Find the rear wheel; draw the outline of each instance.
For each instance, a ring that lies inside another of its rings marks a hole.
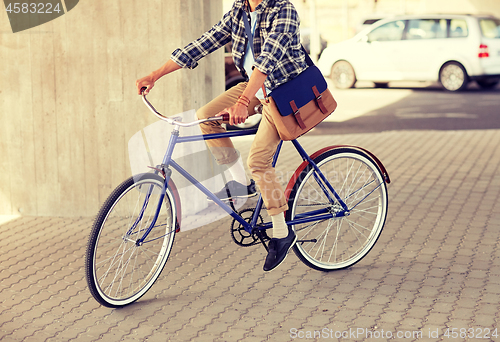
[[[331,73],[331,78],[335,87],[341,89],[346,89],[354,87],[356,82],[356,78],[354,70],[350,63],[346,61],[338,61],[333,65]]]
[[[442,85],[446,90],[451,91],[459,91],[465,89],[468,83],[468,76],[463,66],[456,62],[449,62],[444,65],[441,69],[439,75],[439,79]]]
[[[331,217],[323,220],[293,225],[298,240],[294,247],[294,251],[305,264],[312,268],[324,271],[338,270],[352,266],[366,256],[375,244],[381,233],[385,223],[388,207],[388,197],[386,185],[384,178],[377,164],[365,153],[356,149],[348,148],[339,148],[322,153],[313,160],[348,208],[346,214],[336,217]],[[286,213],[286,221],[311,216],[311,211],[317,215],[330,214],[334,215],[345,212],[337,200],[329,200],[335,197],[319,179],[318,174],[309,163],[299,175],[291,190],[288,203],[289,209]]]

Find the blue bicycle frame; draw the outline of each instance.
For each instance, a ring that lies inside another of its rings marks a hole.
[[[252,135],[256,133],[256,129],[211,134],[180,137],[178,130],[174,130],[170,138],[168,147],[161,165],[157,166],[156,173],[160,170],[164,172],[165,180],[164,184],[155,215],[149,227],[144,234],[137,242],[137,244],[142,244],[155,225],[164,199],[170,178],[171,172],[169,167],[172,167],[233,218],[249,233],[253,233],[254,228],[261,230],[272,228],[272,223],[268,222],[263,224],[256,225],[258,217],[263,205],[263,200],[261,195],[259,196],[253,216],[250,224],[246,221],[224,202],[218,198],[209,190],[172,159],[172,154],[176,144],[190,142]],[[315,210],[298,215],[295,219],[285,222],[289,225],[300,224],[346,216],[349,211],[347,206],[330,184],[317,166],[301,146],[297,140],[291,140],[300,156],[311,165],[315,170],[314,176],[319,185],[332,205],[336,202],[344,209],[336,213],[332,213],[326,209]],[[281,141],[278,146],[273,158],[272,167],[276,165],[283,141]],[[130,230],[134,230],[135,223]],[[146,196],[146,201],[148,201],[149,196]],[[139,215],[139,222],[142,215]],[[146,202],[143,209],[147,204]]]

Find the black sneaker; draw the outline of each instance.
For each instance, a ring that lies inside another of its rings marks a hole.
[[[217,197],[221,200],[228,200],[234,198],[246,198],[255,196],[257,193],[255,183],[253,179],[250,180],[250,185],[247,186],[233,180],[227,183],[220,191],[215,193],[216,197]],[[212,200],[211,199],[207,197],[208,200]]]
[[[273,238],[270,241],[268,247],[268,254],[265,261],[263,269],[265,271],[270,271],[274,269],[280,265],[285,259],[291,247],[293,247],[297,240],[297,237],[293,230],[289,228],[289,233],[287,237],[279,239]]]

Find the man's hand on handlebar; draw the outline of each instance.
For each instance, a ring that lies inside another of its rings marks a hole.
[[[220,116],[224,114],[229,114],[229,124],[234,126],[235,125],[240,124],[245,122],[248,117],[248,108],[240,103],[236,103],[235,105],[231,107],[224,110],[217,114],[217,116]]]
[[[149,94],[149,92],[154,86],[155,82],[153,79],[152,75],[149,75],[142,78],[141,78],[136,81],[136,85],[138,92],[139,95],[143,95],[142,94],[143,89],[145,95]]]

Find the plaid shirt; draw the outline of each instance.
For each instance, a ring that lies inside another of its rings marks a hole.
[[[264,84],[267,88],[271,90],[295,77],[307,68],[304,54],[301,48],[299,26],[300,22],[297,12],[289,0],[263,0],[256,9],[257,15],[257,24],[254,39],[255,68],[268,76]],[[232,54],[235,64],[243,75],[248,78],[243,68],[244,58],[247,42],[242,14],[246,7],[246,0],[236,0],[231,10],[223,16],[220,22],[215,25],[198,39],[192,42],[182,49],[176,49],[172,54],[171,59],[181,67],[193,69],[197,66],[200,59],[232,41]]]

